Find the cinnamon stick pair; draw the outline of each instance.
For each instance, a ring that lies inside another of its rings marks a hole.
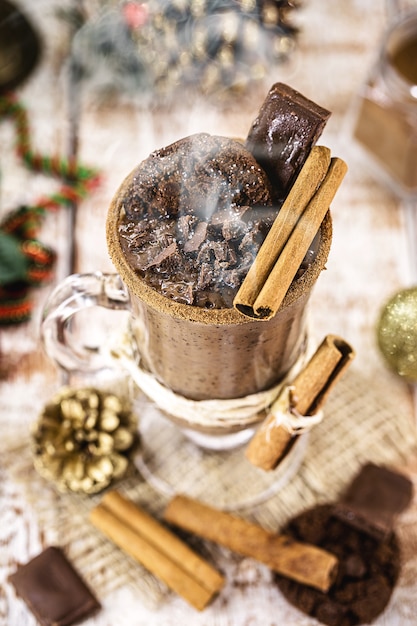
[[[151,516],[116,491],[110,491],[103,498],[100,504],[90,512],[90,521],[117,545],[187,601],[190,605],[199,610],[204,609],[220,591],[224,584],[224,577],[176,536]]]
[[[207,539],[218,543],[239,554],[253,558],[265,564],[273,570],[291,579],[327,592],[336,577],[338,561],[334,555],[310,544],[298,542],[287,536],[270,532],[259,526],[225,512],[218,510],[200,502],[182,495],[178,495],[171,500],[164,513],[164,519],[173,524]]]
[[[353,360],[355,353],[351,346],[343,339],[335,335],[329,334],[323,340],[309,361],[291,384],[290,406],[285,407],[289,410],[294,410],[303,416],[316,414],[323,406],[331,390]],[[246,450],[246,456],[253,465],[265,470],[273,470],[283,458],[294,441],[296,437],[277,421],[272,409],[271,413],[262,424],[251,440]]]
[[[269,319],[276,314],[328,210],[337,190],[347,171],[347,167],[344,161],[338,158],[331,158],[330,150],[323,146],[314,146],[281,208],[233,302],[235,308],[248,317],[263,319]]]

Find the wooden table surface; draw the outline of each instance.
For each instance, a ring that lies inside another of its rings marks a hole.
[[[104,230],[106,211],[115,190],[128,172],[151,151],[189,133],[200,131],[244,137],[270,85],[278,80],[286,82],[333,112],[321,141],[347,162],[350,170],[333,203],[334,237],[329,261],[314,290],[311,306],[311,323],[317,336],[337,332],[354,346],[357,355],[353,366],[414,420],[413,390],[386,368],[376,344],[375,328],[381,306],[399,289],[410,285],[417,276],[409,246],[407,214],[398,199],[379,181],[373,177],[350,137],[348,120],[351,104],[376,54],[377,45],[388,20],[383,0],[355,2],[309,0],[293,17],[300,28],[299,46],[291,64],[273,69],[264,89],[244,105],[238,102],[226,113],[213,106],[192,108],[181,114],[163,115],[138,108],[132,98],[119,94],[108,100],[99,101],[95,90],[86,89],[77,123],[75,143],[71,116],[75,95],[69,92],[65,74],[71,28],[57,17],[57,7],[70,7],[72,3],[51,0],[21,1],[42,35],[44,47],[41,64],[16,94],[28,109],[33,142],[40,152],[66,155],[75,144],[81,161],[102,170],[103,182],[99,189],[79,205],[74,230],[74,257],[71,262],[71,220],[64,208],[46,219],[40,239],[58,251],[56,283],[70,272],[113,271],[106,249]],[[36,621],[21,601],[17,600],[6,579],[18,562],[23,563],[45,547],[45,535],[34,512],[22,494],[2,460],[2,451],[9,451],[25,437],[40,408],[61,383],[60,374],[44,354],[39,340],[40,314],[51,285],[34,290],[35,308],[32,320],[24,325],[0,329],[0,512],[0,623],[5,626],[32,626]],[[122,624],[200,624],[206,626],[272,625],[278,623],[305,625],[316,623],[293,609],[275,614],[275,597],[270,591],[270,580],[263,571],[242,563],[240,573],[248,592],[232,597],[226,607],[218,603],[199,616],[174,597],[153,612],[127,590],[121,588],[104,600],[104,610],[96,617],[84,623],[99,626]],[[14,153],[14,127],[10,122],[0,124],[0,218],[15,207],[51,191],[51,178],[34,174],[23,167]],[[387,626],[403,623],[391,613],[389,617],[376,623]]]

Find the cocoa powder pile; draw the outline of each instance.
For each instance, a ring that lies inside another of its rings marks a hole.
[[[352,626],[360,624],[370,624],[386,608],[398,579],[401,567],[401,551],[394,529],[398,515],[410,504],[413,494],[413,485],[406,476],[389,468],[369,462],[363,465],[338,502],[321,505],[303,512],[291,520],[283,531],[295,539],[316,545],[334,554],[339,560],[337,577],[327,594],[275,574],[275,580],[280,590],[290,603],[329,626]]]
[[[368,535],[353,528],[335,517],[333,505],[323,505],[304,512],[290,522],[283,532],[298,540],[314,544],[336,555],[339,559],[339,567],[337,579],[327,594],[310,587],[299,584],[279,575],[275,575],[275,580],[281,592],[291,604],[329,626],[351,626],[371,623],[387,606],[400,572],[400,551],[396,536],[392,534],[386,542],[380,542]]]

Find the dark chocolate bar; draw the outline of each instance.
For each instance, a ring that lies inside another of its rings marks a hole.
[[[9,580],[13,585],[18,596],[22,598],[42,626],[69,626],[89,617],[100,609],[100,604],[93,594],[81,578],[60,548],[56,547],[49,547],[26,564],[19,566],[16,572],[9,576]]]
[[[288,86],[282,83],[276,83],[271,88],[253,123],[246,140],[246,147],[266,172],[278,196],[282,200],[288,193],[312,148],[322,133],[331,113]]]
[[[335,506],[334,514],[340,519],[352,526],[371,535],[378,540],[383,540],[392,532],[396,518],[410,503],[413,492],[412,482],[405,476],[385,467],[367,463],[353,480],[343,497]]]

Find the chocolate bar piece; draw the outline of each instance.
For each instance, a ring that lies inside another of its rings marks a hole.
[[[392,531],[397,515],[407,507],[411,501],[413,490],[411,481],[406,477],[385,467],[367,463],[354,479],[344,495],[335,507],[335,515],[348,524],[381,540],[387,537]]]
[[[331,113],[318,105],[290,87],[282,83],[276,83],[271,88],[253,123],[246,140],[246,147],[266,172],[278,196],[282,200],[287,194],[312,148],[322,133]]]
[[[26,564],[19,567],[16,572],[9,576],[9,580],[13,585],[18,596],[22,598],[42,626],[69,626],[89,617],[100,609],[100,604],[59,547],[49,547]]]

